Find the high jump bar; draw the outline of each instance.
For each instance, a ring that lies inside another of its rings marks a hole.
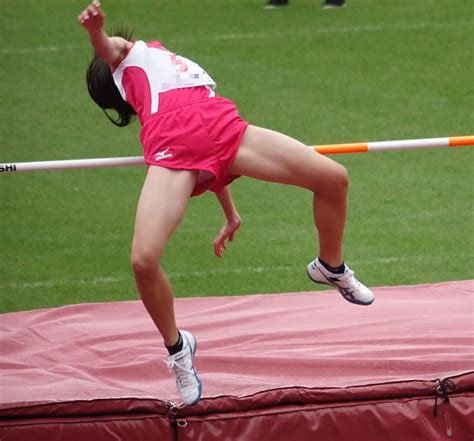
[[[357,153],[377,151],[386,151],[409,150],[432,148],[474,146],[474,135],[468,136],[457,136],[453,137],[420,139],[358,143],[320,145],[309,147],[314,151],[325,155],[330,154],[340,154]],[[11,163],[0,163],[0,173],[17,172],[61,170],[70,169],[90,168],[119,167],[145,165],[144,157],[138,156],[132,157],[99,158],[89,159],[58,160],[50,161],[27,162]]]

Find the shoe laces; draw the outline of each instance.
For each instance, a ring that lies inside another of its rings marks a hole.
[[[354,271],[350,269],[348,269],[347,272],[347,280],[348,284],[353,288],[358,289],[363,285],[357,279],[354,274]]]
[[[184,358],[184,356],[177,359],[175,358],[171,358],[167,360],[164,360],[171,373],[174,372],[179,387],[184,387],[190,384],[193,378],[194,378],[194,374],[192,366],[187,368],[183,363],[178,362]]]

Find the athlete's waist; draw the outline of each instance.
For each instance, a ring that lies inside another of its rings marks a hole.
[[[149,119],[191,104],[215,98],[217,95],[214,90],[207,86],[195,86],[193,87],[189,87],[174,89],[159,94],[159,106],[157,112],[149,116]]]

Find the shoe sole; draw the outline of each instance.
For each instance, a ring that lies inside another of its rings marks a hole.
[[[374,302],[375,298],[373,299],[369,302],[365,302],[355,299],[351,299],[346,297],[339,291],[338,287],[328,282],[321,281],[317,281],[312,278],[309,272],[308,268],[307,267],[306,271],[309,278],[312,282],[319,284],[330,286],[336,289],[346,301],[347,301],[354,304],[364,306],[369,306]]]
[[[191,335],[194,342],[194,347],[192,351],[193,369],[193,371],[195,375],[198,382],[198,390],[199,394],[197,399],[191,403],[185,405],[189,406],[193,406],[195,405],[200,401],[202,392],[202,382],[198,374],[197,374],[196,370],[194,366],[195,358],[195,354],[197,351],[197,341],[195,337],[190,333],[188,331],[189,335]],[[187,340],[188,338],[188,343],[191,344],[191,343],[188,337],[186,336]]]

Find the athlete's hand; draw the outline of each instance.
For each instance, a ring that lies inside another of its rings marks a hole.
[[[241,222],[241,217],[237,216],[231,219],[227,219],[226,223],[223,225],[214,241],[214,252],[217,257],[222,257],[223,253],[226,249],[227,245],[227,239],[229,242],[233,241],[234,235],[236,231],[240,226]]]
[[[94,0],[88,7],[84,9],[78,17],[79,23],[90,32],[100,31],[104,27],[105,15],[101,9],[101,6],[98,0]]]

